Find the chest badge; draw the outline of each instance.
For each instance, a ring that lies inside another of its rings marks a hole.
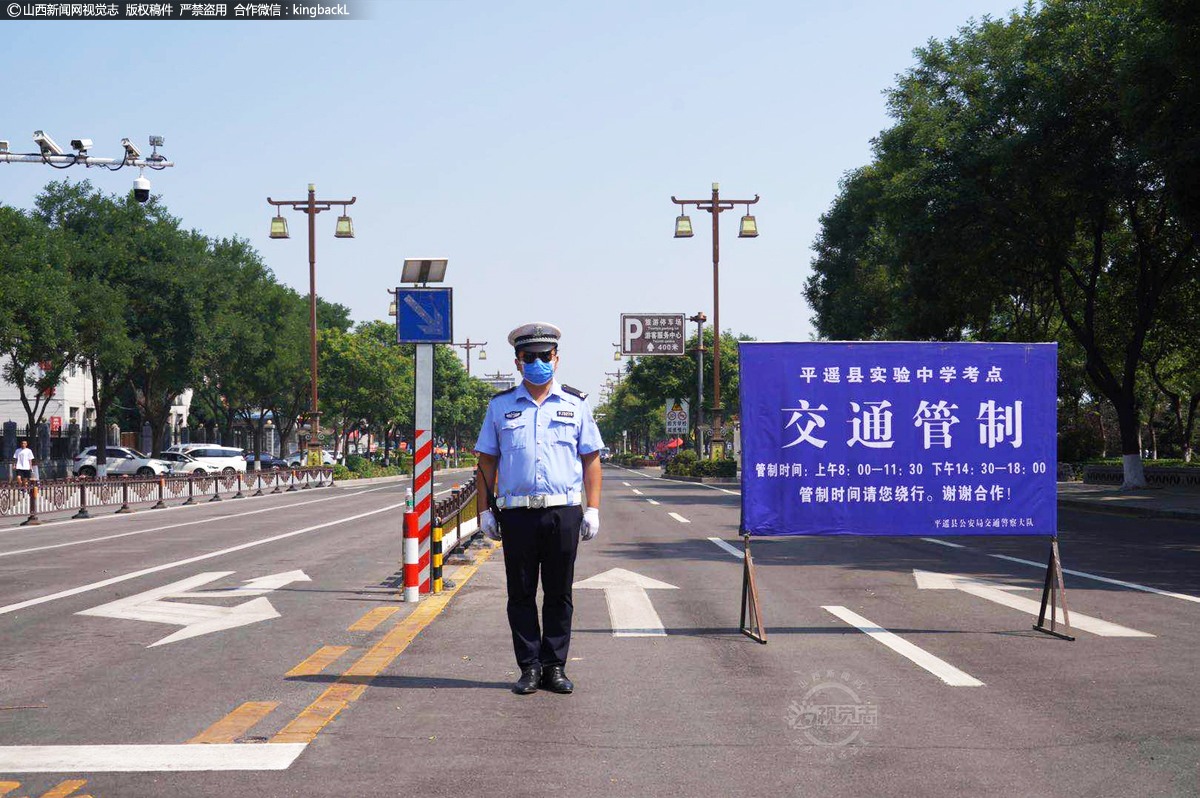
[[[522,416],[522,411],[510,411],[505,414],[504,418],[510,420],[518,418]]]
[[[566,410],[559,410],[556,415],[560,418],[574,418],[574,411]]]

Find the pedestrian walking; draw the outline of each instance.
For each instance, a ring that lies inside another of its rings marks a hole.
[[[516,364],[524,379],[521,384],[495,395],[490,402],[475,446],[479,462],[477,478],[480,527],[492,540],[502,540],[508,598],[507,613],[520,677],[512,689],[517,694],[534,693],[539,687],[560,693],[572,693],[573,685],[565,672],[573,613],[572,588],[578,543],[598,535],[602,475],[599,454],[604,445],[584,393],[554,380],[561,329],[547,322],[520,325],[507,336],[516,353]],[[543,595],[540,627],[536,599],[540,572]],[[488,494],[494,486],[496,513],[487,508]]]
[[[29,449],[27,441],[22,439],[15,453],[14,476],[19,485],[31,481],[34,456],[33,451]]]

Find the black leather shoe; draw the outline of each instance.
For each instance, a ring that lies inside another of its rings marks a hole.
[[[511,690],[518,695],[525,695],[533,693],[537,691],[539,683],[542,677],[542,670],[540,666],[535,665],[524,668],[520,677]]]
[[[572,693],[573,689],[573,684],[567,677],[565,673],[564,666],[561,665],[545,666],[542,672],[540,686],[546,689],[557,693],[566,694]]]

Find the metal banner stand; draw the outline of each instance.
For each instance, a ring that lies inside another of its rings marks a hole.
[[[759,600],[750,548],[750,534],[743,535],[744,549],[743,584],[741,604],[741,617],[739,627],[740,632],[762,644],[767,644],[766,634],[762,621]],[[749,611],[750,626],[747,625],[747,616]]]
[[[1057,536],[1051,539],[1051,551],[1047,567],[1038,621],[1033,627],[1036,630],[1069,641],[1075,641],[1075,637],[1065,632],[1056,631],[1058,602],[1062,604],[1063,625],[1067,632],[1072,631],[1066,601],[1065,589],[1058,548]],[[1050,610],[1050,623],[1049,628],[1044,627],[1048,602]]]

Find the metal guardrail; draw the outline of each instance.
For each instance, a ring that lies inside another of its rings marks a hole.
[[[94,509],[119,505],[116,514],[133,513],[132,505],[154,503],[149,509],[165,508],[168,500],[183,499],[181,505],[197,504],[200,498],[215,501],[329,486],[333,484],[333,469],[328,467],[240,473],[230,475],[187,475],[144,477],[116,477],[104,479],[75,478],[0,485],[0,517],[28,515],[22,526],[40,524],[39,514],[77,509],[73,518],[90,518]]]
[[[460,547],[468,548],[479,534],[478,524],[464,542],[463,524],[476,516],[476,486],[473,473],[469,482],[465,485],[452,491],[451,496],[434,504],[433,513],[433,526],[430,544],[430,561],[429,586],[432,593],[439,593],[444,589],[443,570],[444,557]]]

